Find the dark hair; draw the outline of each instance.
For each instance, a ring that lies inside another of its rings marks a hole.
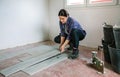
[[[58,14],[58,16],[63,16],[68,17],[69,15],[69,14],[65,9],[61,9]]]

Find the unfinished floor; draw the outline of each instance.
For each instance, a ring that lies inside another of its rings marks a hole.
[[[37,73],[31,76],[21,71],[16,73],[9,76],[7,77],[120,77],[120,74],[118,74],[114,72],[109,64],[105,63],[105,72],[107,73],[103,74],[98,74],[96,70],[88,66],[87,63],[90,60],[91,56],[91,51],[97,50],[93,48],[83,47],[85,46],[79,46],[80,54],[79,58],[78,58],[75,60],[73,60],[67,59],[61,62],[60,62],[57,64]],[[28,45],[21,47],[12,48],[11,50],[11,48],[7,49],[1,51],[0,53],[7,53],[21,51],[31,48],[32,48],[42,45],[46,45],[50,46],[55,45],[52,41],[45,41],[47,42],[42,42]],[[16,64],[20,62],[20,59],[31,56],[28,54],[26,54],[22,55],[24,54],[10,58],[6,59],[7,60],[0,61],[0,70],[4,69],[5,68],[9,67]],[[102,54],[100,50],[98,57],[99,56],[101,59],[101,54]],[[5,76],[2,76],[0,73],[0,77],[3,77]]]

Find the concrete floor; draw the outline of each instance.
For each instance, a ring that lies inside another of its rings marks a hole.
[[[120,74],[118,74],[114,72],[109,64],[105,63],[105,72],[107,73],[103,74],[98,74],[96,70],[92,68],[87,65],[88,61],[90,61],[91,55],[91,51],[97,50],[93,48],[83,47],[85,46],[79,46],[80,54],[79,58],[75,59],[77,60],[72,60],[68,59],[57,64],[49,68],[37,73],[32,76],[28,75],[25,73],[21,71],[16,73],[9,76],[7,77],[120,77]],[[28,54],[23,54],[25,55],[21,55],[8,59],[1,62],[0,63],[0,70],[1,70],[8,67],[18,63],[20,62],[19,59],[24,57],[28,57],[30,55]],[[24,50],[29,48],[33,48],[44,44],[45,45],[54,45],[54,43],[50,41],[46,41],[48,42],[44,42],[32,44],[21,47],[12,48],[11,50],[11,48],[3,50],[2,52],[4,53],[5,52],[16,52],[18,50]],[[102,52],[101,50],[98,55],[100,59],[101,57],[103,60],[103,56],[102,58],[101,54],[104,55],[100,52]],[[0,73],[0,77],[3,77],[5,76],[2,76]]]

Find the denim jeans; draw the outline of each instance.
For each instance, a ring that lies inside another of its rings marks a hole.
[[[85,38],[86,34],[86,33],[83,29],[82,31],[77,29],[72,29],[70,36],[71,37],[70,40],[69,45],[71,45],[72,44],[74,48],[78,48],[79,44],[79,41],[81,41]],[[54,40],[56,43],[60,43],[61,41],[61,35],[60,34],[54,38]],[[65,39],[66,41],[67,34],[65,35]]]

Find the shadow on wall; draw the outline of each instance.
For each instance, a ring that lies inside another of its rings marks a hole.
[[[38,26],[37,31],[38,34],[40,39],[44,40],[42,41],[50,40],[49,37],[49,33],[48,29],[45,24],[40,24],[42,25]]]

